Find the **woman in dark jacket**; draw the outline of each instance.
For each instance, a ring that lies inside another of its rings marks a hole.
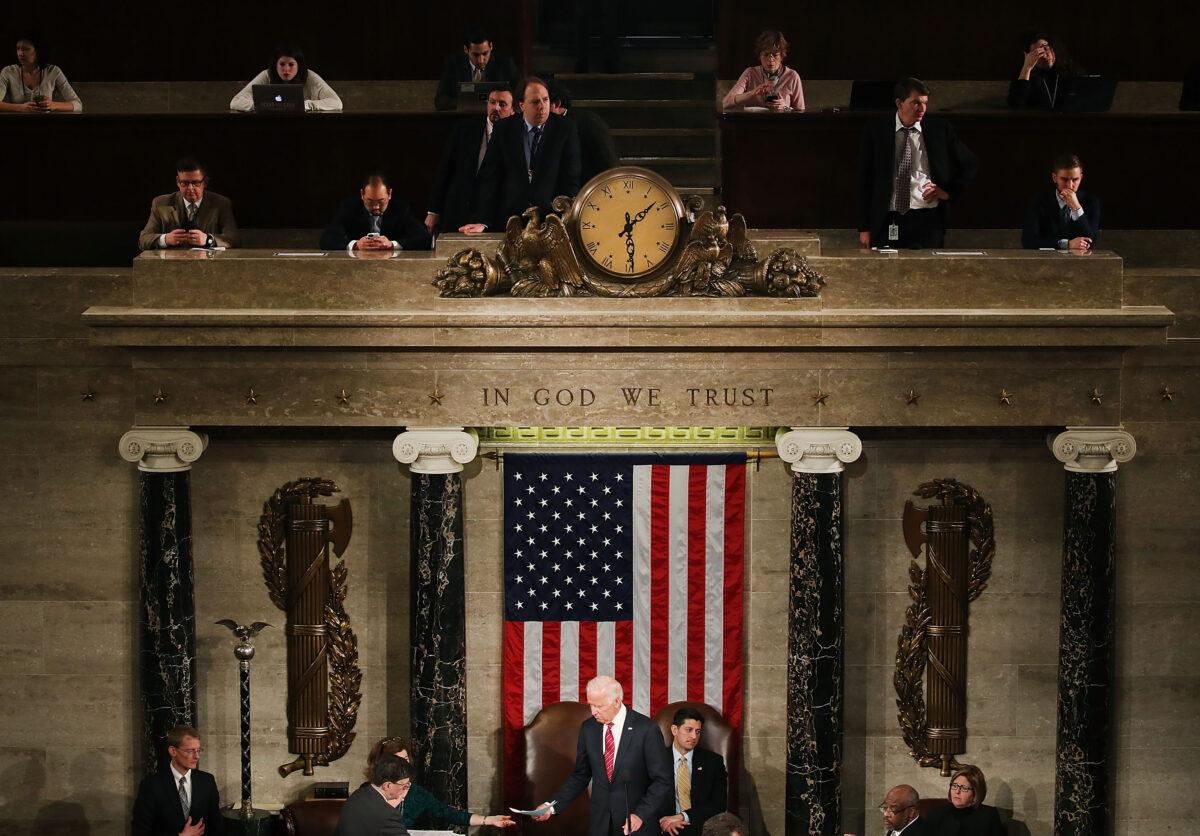
[[[977,767],[968,765],[954,773],[949,788],[948,796],[952,806],[939,808],[929,818],[930,829],[935,836],[1004,836],[1006,832],[995,807],[983,805],[987,791],[986,780],[983,774]]]
[[[508,815],[485,815],[457,809],[443,803],[432,795],[428,790],[414,781],[411,786],[398,813],[402,812],[405,829],[412,829],[420,819],[427,814],[435,821],[446,824],[472,826],[488,826],[502,828],[512,827],[517,823]],[[384,754],[394,754],[411,763],[411,747],[403,738],[389,737],[378,741],[368,753],[367,775],[377,758]]]
[[[1010,82],[1007,99],[1009,106],[1015,109],[1058,111],[1063,109],[1069,94],[1068,90],[1078,70],[1068,56],[1064,45],[1049,34],[1034,30],[1027,33],[1021,39],[1025,51],[1023,63],[1017,78]]]

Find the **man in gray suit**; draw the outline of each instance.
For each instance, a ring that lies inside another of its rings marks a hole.
[[[150,215],[139,237],[139,250],[189,247],[232,247],[236,245],[237,229],[230,199],[207,189],[208,175],[202,164],[192,158],[186,157],[175,163],[177,191],[156,197],[152,203]]]
[[[369,782],[362,784],[350,797],[342,808],[334,836],[409,836],[403,822],[403,801],[411,786],[410,767],[407,760],[392,754],[381,754],[371,766]]]
[[[548,820],[559,807],[565,807],[591,784],[588,836],[613,836],[617,834],[657,834],[659,813],[673,792],[670,763],[659,727],[649,718],[624,706],[622,685],[610,676],[598,676],[588,683],[586,693],[592,716],[581,725],[574,771],[534,818],[539,821]]]

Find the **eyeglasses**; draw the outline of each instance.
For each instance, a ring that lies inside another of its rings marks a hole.
[[[891,815],[895,815],[913,807],[914,805],[908,805],[900,807],[890,807],[885,804],[880,804],[877,809],[881,813]]]
[[[197,186],[203,186],[206,182],[206,177],[205,179],[191,180],[177,179],[177,183],[180,187]]]
[[[970,793],[974,792],[973,786],[953,783],[950,786],[950,792],[960,794]]]
[[[181,749],[176,749],[176,751],[188,756],[192,757],[199,756],[205,749],[197,747],[199,748]]]

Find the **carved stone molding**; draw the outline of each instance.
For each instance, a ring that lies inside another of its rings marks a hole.
[[[794,473],[834,473],[843,471],[846,464],[857,460],[862,453],[862,443],[858,436],[844,427],[827,427],[811,428],[793,427],[788,431],[780,431],[776,437],[776,444],[781,459],[789,463]]]
[[[461,473],[464,465],[475,459],[478,449],[478,438],[474,432],[466,432],[463,427],[429,427],[425,428],[409,428],[394,439],[392,447],[395,458],[402,463],[410,465],[412,473],[437,474]]]
[[[159,473],[190,471],[192,463],[199,459],[208,445],[208,437],[184,427],[141,426],[133,428],[122,436],[119,443],[119,452],[123,459],[137,464],[140,471]]]
[[[1050,447],[1056,459],[1063,463],[1068,472],[1088,473],[1116,472],[1119,463],[1129,462],[1136,453],[1136,442],[1132,435],[1118,427],[1067,427],[1065,431],[1050,439]]]

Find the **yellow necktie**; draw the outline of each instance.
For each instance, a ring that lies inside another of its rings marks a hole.
[[[687,758],[681,757],[678,764],[676,781],[678,798],[681,811],[690,809],[692,805],[691,798],[691,790],[690,775],[686,759]]]

